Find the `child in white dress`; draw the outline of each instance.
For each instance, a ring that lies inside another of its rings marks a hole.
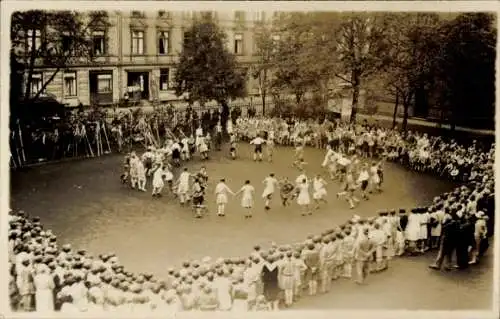
[[[139,159],[136,162],[137,175],[138,189],[141,191],[146,192],[146,169],[143,162]]]
[[[302,211],[302,216],[311,215],[312,215],[312,213],[309,209],[310,202],[309,185],[307,182],[307,179],[303,178],[302,181],[298,186],[298,191],[297,202],[300,207],[301,205]]]
[[[328,203],[327,202],[325,198],[327,194],[327,192],[326,188],[327,182],[318,174],[313,180],[313,198],[316,204],[315,209],[319,209],[320,207],[320,202]]]
[[[163,168],[160,164],[156,164],[153,168],[153,173],[152,188],[153,186],[152,195],[154,197],[160,197],[161,195],[161,191],[162,191],[164,187],[164,183],[163,178],[165,174]]]
[[[255,189],[252,185],[251,185],[249,180],[246,180],[244,186],[234,195],[242,194],[241,205],[245,211],[245,215],[243,216],[247,219],[252,217],[252,212],[253,200]]]
[[[273,173],[272,173],[267,177],[265,178],[263,182],[265,186],[262,196],[265,200],[265,209],[268,210],[270,209],[270,202],[278,184],[278,180],[275,178]]]

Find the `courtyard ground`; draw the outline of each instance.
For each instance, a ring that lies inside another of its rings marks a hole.
[[[379,209],[408,208],[429,203],[435,195],[452,189],[454,185],[431,176],[412,172],[394,164],[386,163],[384,193],[374,196],[354,210],[349,210],[346,202],[335,199],[339,185],[333,181],[328,187],[330,203],[312,216],[302,217],[296,204],[285,209],[275,200],[269,213],[262,210],[262,181],[270,172],[295,179],[297,171],[291,167],[292,149],[278,149],[274,163],[254,163],[251,159],[251,148],[243,145],[240,149],[241,158],[234,162],[226,157],[227,152],[214,154],[211,160],[203,164],[196,160],[187,166],[196,171],[203,165],[207,167],[210,179],[207,198],[210,214],[202,219],[195,219],[191,210],[181,207],[168,196],[152,200],[150,192],[140,193],[126,188],[120,182],[122,156],[114,155],[29,168],[11,175],[11,207],[24,210],[35,216],[39,216],[44,225],[58,236],[59,244],[70,243],[76,248],[84,248],[94,254],[115,252],[127,269],[136,272],[150,272],[161,277],[166,276],[168,266],[178,265],[185,260],[199,259],[205,256],[226,257],[246,255],[256,243],[267,247],[270,242],[292,243],[346,221],[355,213],[362,216],[373,216]],[[462,272],[438,273],[427,268],[435,254],[394,260],[389,271],[369,277],[367,285],[359,286],[348,280],[339,280],[329,294],[303,299],[293,309],[423,309],[458,310],[491,308],[493,260],[491,251],[481,265]],[[246,179],[250,179],[255,187],[257,197],[253,220],[244,220],[238,198],[230,199],[225,218],[215,217],[214,211],[213,185],[224,176],[229,186],[236,192]],[[320,172],[324,152],[316,149],[306,149],[309,175]]]

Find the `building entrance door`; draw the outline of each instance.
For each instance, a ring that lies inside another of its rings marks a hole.
[[[137,100],[148,100],[150,95],[149,88],[149,72],[132,72],[128,71],[127,74],[127,87],[130,99]]]

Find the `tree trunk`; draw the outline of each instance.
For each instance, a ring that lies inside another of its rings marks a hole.
[[[404,112],[402,124],[402,128],[403,132],[406,132],[407,130],[408,119],[408,115],[409,103],[408,103],[405,101],[403,102]]]
[[[262,107],[262,115],[265,116],[266,110],[266,103],[265,98],[266,100],[266,94],[264,90],[261,90]]]
[[[450,119],[450,131],[451,135],[455,135],[454,134],[456,127],[457,117],[456,112],[458,112],[454,109],[452,109]]]
[[[226,100],[225,99],[218,102],[221,104],[222,108],[220,116],[220,123],[223,129],[223,134],[226,135],[227,133],[227,125],[226,127],[227,120],[229,117],[229,106]]]
[[[29,52],[30,56],[29,58],[28,71],[28,77],[26,83],[26,87],[24,99],[26,101],[28,101],[31,95],[31,84],[33,79],[34,67],[35,62],[38,49],[35,48],[36,42],[35,44],[36,38],[36,32],[37,31],[33,30],[31,39],[30,40],[32,45],[31,46],[31,52]]]
[[[396,126],[396,123],[397,113],[399,105],[399,92],[397,92],[396,95],[396,100],[395,102],[393,115],[392,128],[393,130]]]
[[[267,79],[267,71],[262,71],[260,76],[259,77],[259,81],[260,91],[262,102],[262,115],[265,116],[266,110],[266,104],[265,100],[266,96],[266,88],[264,87]]]
[[[30,100],[35,101],[46,88],[53,80],[57,74],[60,70],[60,67],[58,67],[53,73],[50,77],[42,86],[42,87],[37,93],[37,94]]]
[[[357,71],[353,71],[352,74],[352,84],[353,88],[352,103],[352,107],[350,119],[350,123],[354,123],[356,120],[359,99],[360,89],[360,79],[359,75]]]

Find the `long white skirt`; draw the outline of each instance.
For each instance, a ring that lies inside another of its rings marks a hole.
[[[218,205],[223,204],[227,204],[228,200],[227,195],[223,193],[219,193],[221,194],[217,194],[216,201],[216,202]]]
[[[199,148],[199,151],[202,152],[206,152],[208,151],[208,147],[206,143],[202,143]]]
[[[249,196],[243,196],[241,202],[241,206],[244,208],[251,208],[253,204],[253,198]]]
[[[315,190],[313,194],[313,198],[317,200],[321,199],[327,195],[327,192],[325,188],[321,188],[316,190]]]
[[[53,293],[52,290],[48,289],[38,289],[36,292],[35,297],[36,307],[36,311],[42,313],[50,313],[54,311]]]
[[[422,226],[420,226],[420,229],[419,236],[421,240],[426,240],[428,237],[428,233],[427,224],[426,224]]]
[[[183,194],[188,193],[189,189],[189,185],[188,184],[180,183],[179,183],[177,191],[178,194]]]
[[[160,188],[164,187],[164,182],[162,178],[160,177],[158,178],[153,178],[152,184],[154,188]]]
[[[416,241],[420,239],[420,225],[415,223],[416,222],[409,222],[405,231],[405,238],[410,241]]]
[[[298,196],[297,199],[297,204],[302,206],[309,205],[311,200],[310,197],[310,195],[308,191],[301,191]]]

